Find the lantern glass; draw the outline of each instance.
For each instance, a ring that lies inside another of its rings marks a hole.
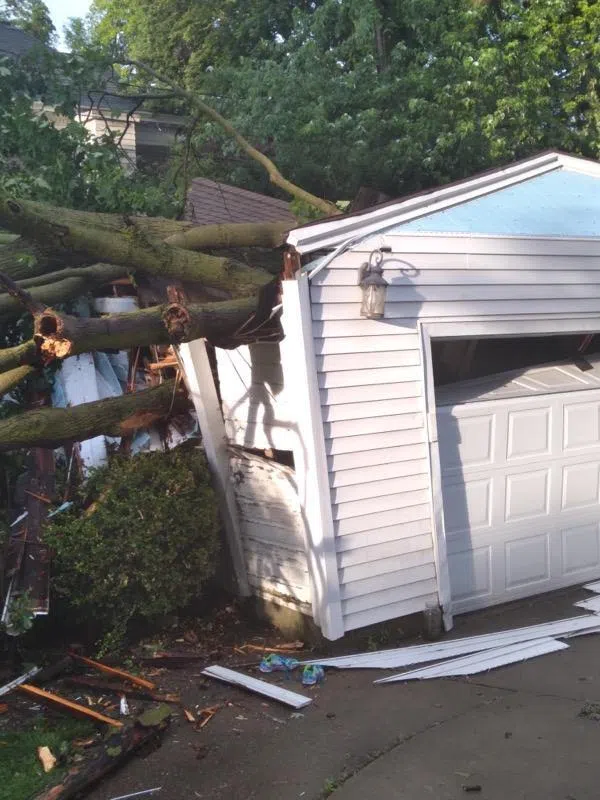
[[[384,317],[385,302],[388,284],[383,277],[383,269],[381,265],[384,256],[380,249],[372,252],[369,261],[362,265],[359,272],[359,283],[362,293],[362,301],[360,311],[360,315],[367,318],[375,319]]]
[[[384,315],[387,285],[384,281],[384,285],[369,284],[361,286],[363,294],[360,315],[367,318],[382,318]]]

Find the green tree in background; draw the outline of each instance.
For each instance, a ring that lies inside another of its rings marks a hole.
[[[360,185],[370,185],[396,195],[454,179],[552,146],[593,157],[599,153],[597,96],[600,5],[589,0],[555,0],[487,2],[468,0],[325,0],[292,4],[265,0],[194,3],[189,0],[160,0],[151,4],[140,0],[95,0],[86,40],[120,49],[208,100],[292,179],[317,194],[337,199],[351,197]],[[218,129],[201,117],[192,140],[198,173],[265,190],[265,178]]]
[[[55,26],[52,21],[49,10],[43,0],[1,0],[0,5],[0,22],[7,22],[27,32],[43,44],[49,46],[54,43],[56,36]]]

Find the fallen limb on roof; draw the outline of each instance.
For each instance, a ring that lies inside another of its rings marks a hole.
[[[411,665],[455,657],[512,644],[550,637],[565,638],[592,633],[600,632],[600,615],[585,615],[542,624],[476,636],[434,643],[352,655],[314,661],[301,662],[336,668],[395,669]]]
[[[203,670],[202,674],[271,698],[297,709],[306,706],[312,702],[311,698],[296,693],[266,682],[220,666],[214,665]]]
[[[446,677],[466,676],[488,671],[492,669],[561,650],[568,649],[568,645],[554,639],[547,638],[515,644],[482,651],[459,658],[449,660],[441,663],[376,680],[375,684]]]

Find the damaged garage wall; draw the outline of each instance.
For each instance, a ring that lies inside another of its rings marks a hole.
[[[311,600],[305,541],[305,530],[296,485],[294,469],[269,459],[236,449],[231,454],[231,473],[238,510],[244,552],[246,560],[249,581],[254,593],[263,598],[308,614],[311,614]]]
[[[284,385],[279,345],[275,343],[258,343],[231,350],[215,349],[219,391],[227,439],[230,446],[230,470],[238,513],[240,530],[249,583],[254,595],[311,615],[311,596],[306,553],[305,525],[301,510],[291,452],[297,444],[298,434]]]
[[[293,450],[297,437],[294,420],[293,405],[284,386],[279,344],[275,343],[256,343],[231,350],[215,349],[220,394],[226,432],[230,443],[247,448]]]

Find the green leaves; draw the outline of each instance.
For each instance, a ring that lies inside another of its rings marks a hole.
[[[214,574],[218,545],[219,520],[208,468],[202,450],[181,448],[168,453],[152,452],[130,458],[116,457],[109,466],[95,472],[84,487],[75,511],[61,515],[44,535],[55,551],[54,586],[84,618],[94,618],[100,625],[105,647],[119,645],[131,620],[150,620],[181,608],[200,595],[204,582]]]

